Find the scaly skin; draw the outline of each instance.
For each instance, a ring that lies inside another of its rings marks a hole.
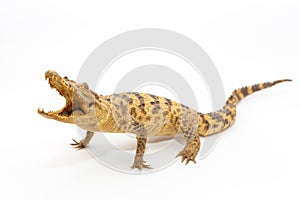
[[[182,157],[182,162],[185,161],[187,165],[190,160],[194,162],[200,148],[200,136],[204,137],[224,131],[233,124],[236,118],[236,106],[239,101],[249,95],[255,92],[272,86],[278,83],[292,80],[285,79],[241,88],[234,91],[227,101],[223,108],[215,112],[207,113],[200,113],[190,108],[175,101],[162,97],[144,93],[129,92],[116,94],[105,96],[99,95],[89,89],[86,83],[79,84],[65,77],[63,78],[54,71],[49,70],[45,73],[45,77],[48,81],[51,87],[56,89],[66,100],[66,105],[61,109],[55,112],[48,112],[38,109],[38,113],[47,118],[67,123],[75,124],[87,131],[87,136],[80,142],[74,141],[73,145],[77,148],[81,149],[86,147],[93,136],[94,132],[100,132],[123,133],[127,132],[136,134],[137,142],[137,146],[135,158],[131,167],[140,169],[145,168],[150,168],[150,166],[145,164],[143,158],[146,146],[147,136],[173,136],[181,133],[186,141],[186,146],[176,155]]]

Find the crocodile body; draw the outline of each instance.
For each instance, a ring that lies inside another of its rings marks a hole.
[[[287,79],[263,83],[245,87],[235,90],[222,108],[214,112],[208,113],[201,113],[177,102],[166,98],[150,94],[133,92],[122,93],[105,96],[99,95],[89,89],[86,83],[78,83],[65,77],[63,78],[56,72],[50,70],[45,73],[45,77],[48,81],[51,87],[56,89],[66,100],[66,105],[60,110],[53,112],[46,112],[38,108],[38,113],[45,117],[67,123],[75,124],[88,131],[86,137],[78,143],[75,139],[73,145],[77,148],[85,148],[93,136],[94,132],[126,133],[127,132],[136,134],[137,142],[136,154],[133,163],[131,167],[140,169],[145,168],[151,168],[143,162],[143,157],[146,147],[147,137],[152,136],[173,136],[177,134],[182,134],[186,141],[185,147],[176,155],[182,157],[182,162],[186,160],[186,165],[190,161],[195,162],[195,158],[199,151],[200,147],[200,136],[204,137],[224,131],[233,124],[236,118],[236,106],[238,102],[247,96],[255,92],[272,86],[278,83],[292,80]]]

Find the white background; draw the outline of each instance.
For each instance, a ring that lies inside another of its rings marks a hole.
[[[299,101],[299,83],[300,27],[300,4],[296,1],[257,1],[195,1],[110,1],[105,3],[97,1],[35,1],[0,1],[0,25],[1,113],[0,178],[1,198],[6,199],[152,199],[160,198],[177,199],[252,199],[256,198],[281,199],[299,199],[300,164],[299,159],[300,152],[298,123]],[[91,51],[107,39],[122,32],[140,28],[160,28],[169,29],[184,34],[202,46],[215,63],[222,78],[227,97],[234,88],[249,84],[282,78],[292,78],[295,82],[283,84],[249,97],[238,106],[238,116],[236,124],[224,133],[212,153],[206,158],[186,167],[178,161],[170,167],[156,173],[138,176],[119,173],[100,165],[85,151],[76,151],[69,146],[71,139],[78,137],[74,126],[45,119],[36,114],[37,107],[58,108],[64,101],[51,91],[43,79],[44,72],[48,69],[55,69],[60,73],[69,77],[76,77],[82,64]]]

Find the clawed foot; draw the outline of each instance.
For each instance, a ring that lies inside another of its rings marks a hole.
[[[78,142],[74,139],[72,139],[74,143],[69,144],[73,146],[77,149],[82,149],[86,147],[86,145],[82,140],[79,142]]]
[[[149,169],[153,169],[149,166],[151,165],[146,165],[144,160],[141,158],[135,158],[135,160],[131,167],[132,169],[137,168],[141,171],[143,168]]]
[[[196,162],[195,160],[196,154],[190,151],[188,151],[184,149],[185,150],[180,151],[177,155],[176,158],[180,156],[182,156],[182,158],[181,162],[184,162],[186,159],[186,164],[185,162],[186,166],[190,161],[193,161],[195,164]]]

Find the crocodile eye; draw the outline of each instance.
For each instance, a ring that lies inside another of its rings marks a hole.
[[[66,76],[63,78],[69,80],[67,76]]]
[[[89,87],[87,83],[85,82],[84,82],[81,84],[83,88],[88,89],[89,89]]]

